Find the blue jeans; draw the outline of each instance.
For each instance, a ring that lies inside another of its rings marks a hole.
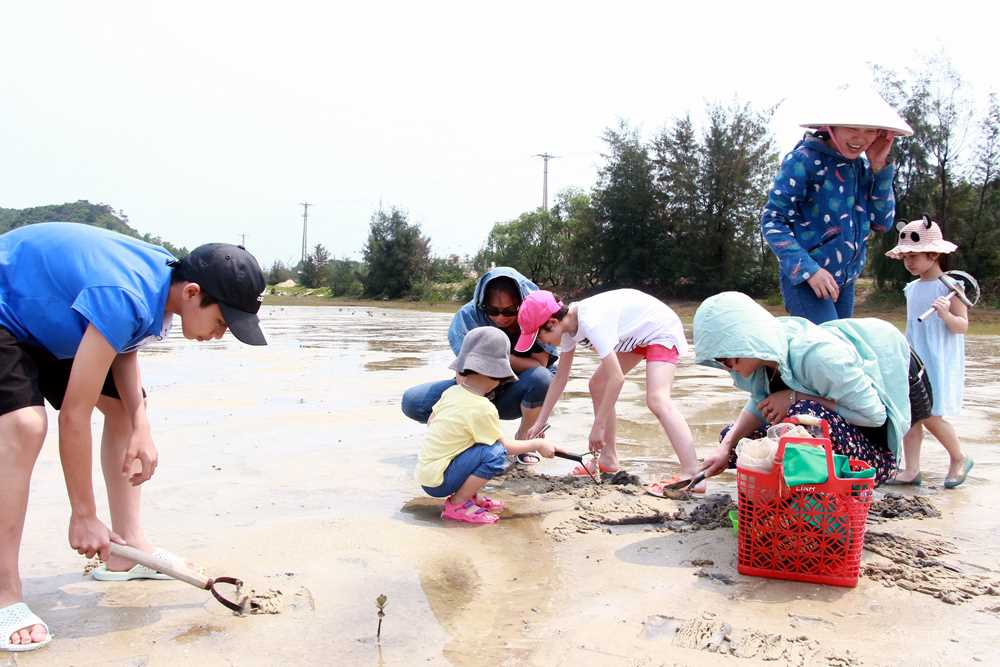
[[[790,315],[805,318],[818,325],[828,321],[852,317],[853,311],[855,291],[855,281],[840,286],[839,298],[835,303],[830,299],[818,299],[806,280],[795,286],[783,273],[780,277],[780,287],[784,303],[787,311]]]
[[[544,402],[545,396],[554,374],[554,369],[534,367],[518,374],[518,381],[498,386],[491,400],[497,408],[500,418],[504,420],[519,419],[522,415],[522,408],[539,408]],[[404,414],[415,421],[427,423],[433,407],[445,391],[457,383],[453,379],[418,385],[407,390],[402,397],[401,407]]]
[[[451,461],[445,472],[442,484],[436,487],[421,487],[428,495],[439,498],[448,497],[457,491],[470,476],[474,475],[483,479],[491,479],[505,470],[507,463],[507,452],[503,445],[498,442],[490,445],[476,443],[462,452]]]

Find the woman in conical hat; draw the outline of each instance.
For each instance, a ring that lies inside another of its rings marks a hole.
[[[837,90],[800,124],[810,131],[783,160],[761,216],[762,234],[779,260],[781,290],[787,312],[818,323],[852,316],[855,281],[865,266],[869,231],[887,232],[894,225],[895,205],[892,187],[894,168],[888,157],[895,137],[914,134],[909,125],[875,91],[846,87]]]

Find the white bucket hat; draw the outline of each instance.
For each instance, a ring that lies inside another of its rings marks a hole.
[[[927,253],[931,252],[946,254],[953,252],[957,249],[957,245],[944,239],[939,225],[931,220],[926,215],[921,219],[905,223],[901,222],[897,223],[897,228],[900,232],[898,245],[884,254],[891,259],[901,259],[906,253]]]
[[[510,364],[510,341],[508,336],[498,328],[490,326],[482,326],[469,331],[463,341],[459,354],[449,367],[459,372],[470,370],[482,375],[508,382],[518,380]]]
[[[802,128],[818,129],[834,126],[885,129],[899,136],[910,136],[915,133],[905,120],[875,91],[864,87],[844,86],[833,91],[827,96],[818,97],[813,111],[806,116],[810,122],[799,123]]]

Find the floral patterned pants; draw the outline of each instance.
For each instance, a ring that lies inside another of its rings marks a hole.
[[[830,427],[832,448],[835,453],[864,461],[876,469],[876,482],[880,484],[894,475],[896,470],[896,459],[885,443],[874,443],[857,427],[849,423],[837,413],[829,410],[818,403],[810,400],[800,400],[789,407],[788,416],[800,414],[811,414],[827,421]],[[764,425],[747,436],[752,439],[765,437],[768,425]],[[730,469],[736,467],[736,453],[734,447],[729,464]],[[720,434],[720,442],[733,425],[729,423]]]

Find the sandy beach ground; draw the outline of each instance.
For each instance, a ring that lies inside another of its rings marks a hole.
[[[440,502],[423,495],[412,476],[425,427],[404,418],[398,399],[407,386],[448,377],[447,314],[352,308],[267,307],[262,312],[271,346],[251,349],[231,339],[201,345],[173,338],[143,353],[143,370],[160,467],[144,492],[145,526],[152,542],[190,559],[211,574],[238,576],[258,591],[281,590],[282,614],[237,617],[196,588],[174,581],[97,582],[83,575],[85,563],[67,544],[68,507],[53,427],[35,472],[21,560],[27,601],[57,636],[48,648],[28,654],[0,654],[0,665],[679,665],[722,664],[881,665],[996,664],[1000,627],[1000,456],[997,449],[1000,384],[1000,339],[970,336],[965,416],[955,425],[976,465],[967,484],[954,492],[940,488],[948,459],[939,444],[925,440],[924,471],[930,483],[889,501],[899,510],[941,515],[882,519],[870,524],[864,574],[855,589],[775,581],[736,574],[736,538],[729,528],[692,520],[701,504],[727,505],[726,499],[657,500],[636,487],[560,481],[572,464],[554,460],[495,481],[491,492],[509,505],[497,527],[446,525],[438,518]],[[628,376],[619,405],[619,442],[627,469],[645,482],[673,471],[677,460],[645,404],[642,367]],[[745,400],[724,374],[697,366],[683,358],[674,392],[704,456]],[[582,354],[549,435],[567,450],[584,451],[592,417],[586,383],[595,360]],[[730,473],[711,480],[709,494],[735,494],[735,477]],[[380,646],[375,640],[377,595],[388,596]],[[667,516],[663,521],[614,526],[622,517]]]

